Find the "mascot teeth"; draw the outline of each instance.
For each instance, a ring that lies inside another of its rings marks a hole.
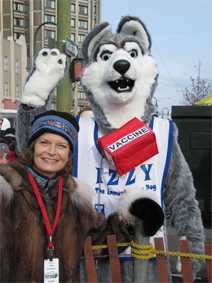
[[[119,93],[122,92],[130,92],[134,86],[134,82],[136,81],[126,78],[120,78],[120,79],[113,81],[108,82],[109,86],[114,90]]]

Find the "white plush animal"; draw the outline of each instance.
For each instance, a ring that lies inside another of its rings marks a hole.
[[[56,49],[51,49],[45,48],[40,51],[35,61],[35,67],[29,77],[25,85],[24,90],[22,97],[22,103],[36,107],[45,105],[45,104],[50,92],[54,89],[58,82],[58,80],[62,79],[64,75],[64,71],[66,63],[66,55],[62,54]]]

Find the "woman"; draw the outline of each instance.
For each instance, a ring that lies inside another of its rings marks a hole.
[[[88,231],[98,230],[98,236],[103,237],[104,232],[113,233],[105,224],[104,220],[93,210],[91,202],[92,195],[88,188],[82,187],[70,174],[70,162],[73,150],[77,143],[78,125],[74,117],[67,113],[48,111],[37,116],[32,123],[32,130],[28,142],[28,150],[22,160],[8,165],[1,165],[0,172],[0,282],[43,282],[43,278],[57,280],[52,282],[79,282],[79,260]],[[58,280],[58,269],[60,274]]]

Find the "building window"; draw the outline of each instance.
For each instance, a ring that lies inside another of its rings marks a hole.
[[[94,15],[98,14],[97,13],[97,6],[94,6]]]
[[[45,4],[46,8],[50,8],[54,9],[55,7],[55,0],[45,0]]]
[[[15,72],[16,74],[20,74],[20,65],[19,61],[16,61],[15,68]]]
[[[75,42],[75,38],[76,40],[75,35],[74,33],[71,33],[71,40]]]
[[[78,34],[78,43],[82,43],[85,37],[86,36],[82,34]]]
[[[56,34],[56,32],[55,31],[45,30],[44,33],[44,46],[46,47],[53,46],[51,47],[55,46]]]
[[[44,37],[45,35],[45,39],[52,38],[50,39],[55,39],[56,37],[55,31],[45,30]]]
[[[71,12],[74,13],[75,13],[76,9],[76,8],[75,4],[71,4]]]
[[[79,92],[78,98],[81,100],[86,100],[86,96],[84,92]]]
[[[79,5],[79,14],[84,15],[88,15],[88,7],[87,6]]]
[[[16,85],[16,98],[20,98],[21,96],[20,86],[18,85]]]
[[[4,71],[8,71],[9,67],[8,57],[5,56],[4,58],[3,65],[3,69]]]
[[[52,15],[44,15],[44,21],[47,22],[51,22],[55,23],[56,21],[56,17]]]
[[[25,12],[25,5],[21,3],[14,3],[14,7],[13,5],[15,11],[24,12]]]
[[[14,26],[19,27],[25,27],[25,23],[24,19],[18,18],[14,18]]]
[[[8,97],[9,95],[9,86],[8,82],[5,82],[4,85],[4,97]]]
[[[88,22],[83,20],[79,20],[79,28],[84,29],[88,29]]]
[[[76,20],[75,19],[71,19],[71,27],[74,27],[75,29],[75,24]]]

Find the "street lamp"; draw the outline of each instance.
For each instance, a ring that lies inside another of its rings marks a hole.
[[[57,25],[56,23],[48,21],[41,23],[36,29],[34,34],[33,43],[33,52],[35,57],[36,51],[35,53],[36,49],[36,41],[37,35],[42,26],[47,25]]]

